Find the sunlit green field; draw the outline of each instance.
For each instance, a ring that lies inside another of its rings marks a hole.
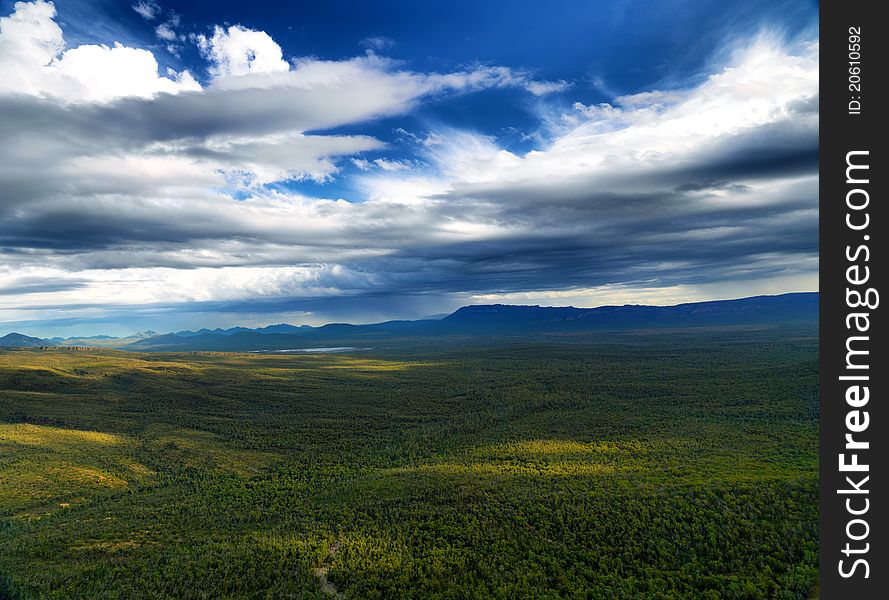
[[[541,340],[504,343],[448,343],[346,355],[135,354],[111,351],[0,351],[0,598],[779,598],[809,598],[814,592],[817,564],[817,336],[813,329],[600,335],[597,340]]]

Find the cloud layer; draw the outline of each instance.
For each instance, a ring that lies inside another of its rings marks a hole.
[[[392,144],[360,130],[363,124],[412,113],[418,106],[450,96],[502,89],[522,90],[531,98],[571,93],[573,82],[536,80],[529,72],[484,64],[444,73],[414,71],[375,53],[393,47],[392,40],[366,40],[367,54],[339,61],[288,57],[267,33],[233,25],[191,37],[208,63],[202,83],[186,70],[161,74],[151,51],[119,45],[67,47],[50,2],[18,2],[12,14],[0,19],[0,128],[5,142],[0,148],[0,252],[0,321],[25,323],[67,318],[99,319],[153,307],[160,313],[221,303],[234,313],[261,313],[266,302],[281,314],[314,312],[318,320],[345,313],[355,320],[450,308],[473,299],[588,304],[601,300],[658,302],[720,296],[719,289],[782,291],[814,286],[817,269],[817,45],[759,35],[694,85],[671,90],[650,90],[597,105],[540,102],[541,146],[518,155],[478,132],[437,125],[403,134],[410,160],[391,156]],[[345,198],[306,197],[281,184],[301,181],[326,182],[348,177],[355,195]],[[138,2],[133,9],[156,24],[164,11],[154,2]],[[354,298],[353,313],[342,307]]]

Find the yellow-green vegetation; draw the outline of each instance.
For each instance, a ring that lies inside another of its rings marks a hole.
[[[22,423],[10,424],[0,423],[0,510],[23,509],[45,511],[57,507],[67,507],[103,489],[114,489],[126,486],[128,480],[142,478],[152,472],[131,458],[132,444],[124,437],[112,434]]]
[[[814,590],[817,565],[817,338],[814,329],[607,334],[595,340],[431,343],[349,355],[136,354],[106,350],[13,350],[0,352],[0,598],[603,598],[806,598]]]

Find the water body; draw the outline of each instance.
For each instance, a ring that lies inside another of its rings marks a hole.
[[[343,353],[364,350],[369,350],[372,348],[364,348],[345,346],[347,347],[329,347],[307,348],[287,349],[265,350],[256,350],[250,352],[254,353]]]

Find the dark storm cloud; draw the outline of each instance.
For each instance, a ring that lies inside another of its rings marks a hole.
[[[212,250],[231,242],[243,248],[229,250],[220,265],[276,265],[338,260],[349,267],[376,274],[376,282],[392,294],[493,291],[502,292],[652,279],[688,284],[772,273],[777,267],[757,257],[772,255],[811,255],[817,252],[817,214],[811,211],[816,190],[813,180],[786,187],[778,197],[762,204],[749,186],[725,180],[666,188],[678,175],[662,172],[665,188],[641,193],[599,193],[592,191],[597,182],[563,182],[493,190],[462,190],[423,210],[399,206],[351,205],[348,222],[338,231],[303,231],[278,223],[244,225],[235,214],[206,214],[204,206],[171,219],[169,214],[154,213],[147,207],[119,211],[102,204],[48,204],[40,211],[32,207],[5,221],[0,238],[2,245],[61,251],[54,255],[58,263],[80,268],[103,268],[167,266],[185,269],[201,265],[193,256],[176,254],[180,251]],[[428,233],[452,219],[468,219],[509,225],[510,232],[491,239],[470,241],[436,240]],[[362,255],[360,251],[377,248],[385,253],[382,257]],[[713,191],[731,191],[730,199],[708,195]],[[351,248],[360,252],[354,256],[346,255]],[[747,275],[738,265],[750,267]]]

